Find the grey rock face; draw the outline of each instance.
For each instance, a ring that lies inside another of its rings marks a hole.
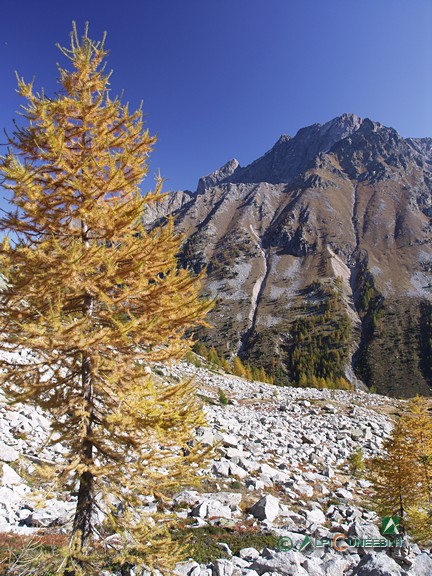
[[[207,189],[225,182],[231,181],[239,167],[239,163],[236,159],[232,159],[223,166],[210,174],[208,176],[202,177],[199,181],[197,189],[197,193],[202,193]]]
[[[377,554],[366,554],[352,573],[352,576],[406,576],[406,572],[390,557],[383,553]]]
[[[349,136],[360,128],[363,120],[352,114],[345,114],[323,125],[317,124],[299,130],[294,139],[284,134],[270,150],[261,158],[244,168],[236,167],[235,171],[225,180],[226,182],[245,183],[268,182],[273,184],[280,183],[291,183],[295,177],[301,173],[318,154],[328,152],[336,142]]]
[[[421,553],[413,559],[412,566],[409,568],[408,573],[409,576],[430,576],[432,573],[432,559],[429,554]]]

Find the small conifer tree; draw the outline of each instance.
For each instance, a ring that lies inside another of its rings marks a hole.
[[[427,404],[424,398],[418,397],[411,400],[407,408],[396,423],[391,435],[383,444],[384,455],[373,459],[368,463],[367,474],[373,485],[372,503],[381,516],[400,515],[402,527],[420,540],[432,539],[431,516],[431,487],[432,457],[432,420],[427,409]]]
[[[35,92],[32,84],[19,79],[19,92],[27,101],[23,114],[26,125],[17,128],[0,163],[4,187],[10,191],[13,209],[2,219],[2,227],[12,233],[10,242],[3,242],[0,254],[7,285],[0,298],[1,349],[4,357],[0,378],[4,389],[14,400],[34,403],[51,412],[56,439],[68,448],[64,461],[55,468],[58,483],[76,483],[78,492],[67,574],[93,573],[88,562],[96,553],[94,516],[98,506],[106,512],[105,526],[109,533],[117,533],[124,542],[114,550],[111,561],[122,565],[135,564],[140,557],[147,566],[169,567],[176,559],[176,550],[169,540],[167,515],[159,514],[156,524],[139,517],[143,494],[161,496],[164,488],[191,481],[195,468],[190,466],[203,456],[199,447],[182,450],[203,418],[191,383],[167,384],[148,375],[148,364],[182,357],[192,343],[184,336],[185,330],[202,321],[210,305],[198,297],[199,279],[177,266],[179,239],[174,235],[172,223],[149,234],[141,224],[144,206],[160,197],[160,178],[155,192],[142,197],[138,188],[148,169],[147,158],[156,140],[143,127],[141,111],[133,112],[109,94],[109,75],[104,71],[105,41],[94,43],[86,32],[80,41],[74,25],[70,48],[60,50],[70,60],[71,70],[60,68],[61,93],[53,99]],[[21,362],[15,361],[11,353],[23,347],[29,352]],[[119,501],[123,512],[115,512]]]
[[[245,377],[246,373],[245,368],[241,360],[238,356],[235,356],[233,362],[233,374],[237,376],[244,377]]]

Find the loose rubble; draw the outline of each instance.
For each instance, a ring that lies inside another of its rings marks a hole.
[[[432,574],[432,556],[406,540],[403,547],[375,546],[382,539],[376,514],[363,506],[370,487],[368,481],[351,475],[347,461],[354,450],[360,448],[366,458],[379,453],[392,428],[391,414],[400,409],[402,401],[360,392],[353,392],[277,387],[220,374],[188,364],[180,364],[169,368],[159,366],[166,378],[195,377],[209,425],[196,429],[196,441],[206,445],[216,445],[216,457],[210,462],[207,483],[211,490],[204,492],[186,488],[173,497],[172,511],[193,523],[191,528],[209,525],[236,527],[247,526],[257,531],[271,531],[279,537],[279,549],[245,547],[234,554],[226,543],[220,542],[221,557],[209,564],[200,564],[192,558],[176,565],[177,574],[187,576],[302,576],[424,576]],[[56,493],[46,499],[32,487],[30,480],[35,464],[60,461],[65,450],[50,435],[50,421],[40,409],[27,406],[11,407],[0,397],[0,532],[32,533],[41,529],[67,530],[77,501],[73,495]],[[223,407],[217,400],[221,389],[230,403]],[[344,547],[348,538],[357,542],[357,546]],[[342,535],[333,547],[331,539],[336,533]],[[155,506],[154,500],[148,498],[149,511]]]

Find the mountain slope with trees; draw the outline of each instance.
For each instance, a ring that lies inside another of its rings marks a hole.
[[[317,124],[300,130],[295,137],[284,136],[263,156],[244,168],[235,159],[200,180],[196,192],[174,192],[154,209],[150,208],[145,215],[146,224],[163,221],[164,213],[174,213],[177,229],[187,235],[182,254],[183,265],[198,271],[206,268],[204,292],[218,299],[210,318],[214,328],[200,331],[199,337],[208,347],[215,346],[220,356],[227,358],[237,355],[257,368],[262,367],[280,383],[342,378],[363,383],[383,393],[408,397],[420,393],[430,396],[431,390],[432,210],[432,178],[429,139],[404,139],[393,129],[352,114],[345,114],[323,125]]]

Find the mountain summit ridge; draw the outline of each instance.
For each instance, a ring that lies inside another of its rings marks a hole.
[[[350,135],[359,128],[363,121],[360,117],[350,113],[345,113],[324,124],[316,123],[304,128],[299,129],[294,137],[283,133],[270,150],[256,160],[244,167],[240,166],[236,159],[230,160],[223,166],[209,175],[201,178],[198,183],[197,192],[202,192],[209,184],[262,182],[279,183],[291,181],[300,169],[304,169],[309,161],[320,152],[328,152],[333,145],[340,140]],[[303,156],[303,162],[295,164],[295,169],[287,172],[285,164],[297,156]],[[235,169],[230,169],[235,163]]]

